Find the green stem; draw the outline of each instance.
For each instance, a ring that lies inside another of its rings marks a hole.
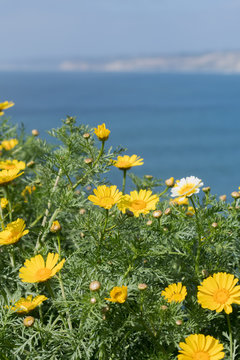
[[[40,232],[38,237],[37,240],[35,247],[35,253],[37,252],[40,246],[40,244],[42,244],[46,237],[50,229],[53,222],[56,218],[59,212],[60,212],[60,208],[59,208],[55,210],[52,216],[49,221],[47,228],[42,232]]]
[[[45,213],[46,212],[43,213],[36,218],[28,227],[31,228],[37,224],[41,219],[44,215]]]
[[[60,259],[61,257],[61,241],[60,234],[57,234],[58,247],[59,257]]]
[[[106,209],[105,217],[105,221],[103,229],[101,235],[101,242],[103,240],[107,224],[108,220],[109,211],[110,210]]]
[[[198,243],[196,244],[196,248],[195,265],[195,272],[198,277],[199,269],[199,262],[201,246],[201,229],[198,217],[198,214],[197,209],[193,200],[191,196],[190,199],[190,200],[194,209],[195,213],[196,224],[197,226],[198,239]]]
[[[60,286],[63,299],[65,303],[65,305],[67,308],[66,313],[67,319],[69,330],[72,330],[72,324],[70,314],[68,307],[68,306],[65,294],[63,283],[60,272],[58,277]]]
[[[169,187],[166,187],[164,191],[163,191],[158,195],[160,199],[161,195],[162,196],[168,191]]]
[[[4,187],[3,188],[4,194],[6,199],[8,200],[8,204],[9,216],[10,222],[12,222],[12,206],[9,193],[9,189],[7,185]]]
[[[122,191],[123,196],[125,193],[126,179],[126,175],[127,169],[124,169],[123,172],[123,176]]]
[[[11,264],[14,269],[15,267],[15,258],[13,249],[10,249],[9,255]]]
[[[55,295],[53,291],[49,280],[47,281],[46,282],[46,286],[50,295],[54,301],[55,299]],[[64,318],[60,312],[59,314],[63,323],[66,328],[67,328],[66,322]]]
[[[102,141],[102,145],[99,153],[98,156],[92,165],[92,168],[87,172],[86,172],[84,176],[78,180],[76,184],[72,187],[73,190],[77,188],[80,183],[81,185],[81,183],[92,171],[98,162],[103,153],[104,149],[104,145],[105,143],[106,142]]]
[[[230,360],[233,360],[233,345],[232,336],[232,332],[230,320],[229,314],[226,314],[228,327],[229,332],[230,346]]]
[[[2,209],[1,204],[0,205],[0,219],[2,230],[4,230],[4,221]]]

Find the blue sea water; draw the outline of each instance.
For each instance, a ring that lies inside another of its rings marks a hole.
[[[172,176],[177,179],[188,176],[194,175],[202,179],[205,186],[211,186],[213,192],[219,194],[229,194],[240,186],[240,76],[234,75],[157,74],[152,73],[144,74],[135,73],[129,74],[57,73],[10,73],[0,73],[0,102],[6,100],[13,100],[17,104],[6,112],[15,123],[23,122],[28,132],[35,128],[39,129],[42,137],[46,136],[46,131],[51,128],[61,126],[61,120],[67,115],[77,116],[78,122],[95,126],[104,122],[111,131],[110,138],[106,145],[111,146],[121,145],[128,148],[127,155],[137,154],[144,158],[144,166],[135,168],[134,172],[138,175],[150,174],[165,179]],[[118,182],[118,169],[113,169],[113,181]]]

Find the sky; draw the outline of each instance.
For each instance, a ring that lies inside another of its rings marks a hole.
[[[0,61],[28,60],[58,58],[91,57],[150,55],[212,51],[233,50],[240,50],[239,38],[240,30],[240,0],[234,0],[81,0],[0,0],[1,11],[0,32],[1,44]]]

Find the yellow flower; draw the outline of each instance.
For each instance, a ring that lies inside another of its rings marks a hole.
[[[10,102],[8,101],[4,101],[6,102],[0,103],[0,116],[4,115],[4,114],[3,110],[7,109],[15,105],[14,104],[14,103],[10,101]]]
[[[12,169],[10,170],[4,170],[0,171],[0,185],[5,185],[7,184],[16,178],[22,175],[23,173],[22,171],[20,174],[18,169]]]
[[[15,221],[10,223],[5,227],[3,231],[0,232],[0,245],[6,245],[13,244],[19,241],[20,238],[25,235],[28,234],[29,230],[24,230],[26,226],[24,220],[19,218]]]
[[[108,139],[110,132],[110,131],[108,128],[107,130],[104,122],[102,125],[98,125],[98,128],[94,128],[94,132],[100,141],[106,141]]]
[[[170,204],[175,205],[188,205],[189,203],[189,201],[187,197],[176,197],[178,198],[172,199],[170,200]]]
[[[114,287],[110,292],[110,297],[112,298],[106,298],[104,299],[112,302],[123,303],[126,301],[127,297],[127,286],[122,285],[124,286],[120,287]]]
[[[20,171],[20,170],[24,170],[26,166],[25,162],[16,160],[8,160],[4,161],[0,161],[0,169],[8,170],[12,169],[16,169]]]
[[[94,204],[106,209],[110,209],[115,204],[119,201],[122,195],[122,192],[119,192],[116,185],[108,187],[106,185],[102,185],[97,187],[98,188],[93,190],[95,195],[90,195],[88,198],[90,201],[94,203]]]
[[[171,190],[171,196],[174,197],[189,197],[193,195],[194,193],[198,193],[200,191],[199,188],[204,185],[203,184],[202,180],[199,179],[199,178],[192,176],[184,178],[183,178],[180,180],[176,181],[175,185],[174,186]]]
[[[193,207],[191,206],[189,206],[187,211],[186,214],[188,216],[192,217],[195,213],[195,211]]]
[[[127,194],[122,196],[118,204],[117,205],[120,211],[121,211],[125,214],[127,210],[129,210],[133,213],[135,217],[139,217],[141,213],[145,214],[149,213],[150,210],[155,210],[156,208],[156,204],[159,200],[158,196],[156,195],[152,195],[152,191],[148,190],[143,190],[141,189],[138,193],[136,190],[131,192],[130,191],[130,195]]]
[[[19,277],[21,278],[22,282],[34,283],[39,282],[43,282],[49,279],[54,276],[57,272],[61,270],[65,261],[63,258],[57,266],[56,264],[59,258],[59,254],[50,253],[49,252],[47,256],[46,265],[43,258],[43,256],[39,254],[29,260],[27,259],[24,264],[24,265],[25,266],[20,268]]]
[[[1,144],[2,148],[3,148],[8,151],[9,150],[13,149],[18,143],[18,140],[16,139],[8,139],[10,140],[5,140],[1,142]]]
[[[221,272],[214,274],[203,280],[202,284],[198,288],[198,295],[197,293],[198,301],[202,307],[219,312],[223,310],[228,314],[232,312],[232,308],[231,304],[236,304],[240,305],[240,285],[236,286],[239,278],[234,278],[234,275]]]
[[[24,202],[27,202],[27,193],[29,194],[33,194],[31,193],[36,190],[36,188],[33,184],[33,186],[27,185],[21,193],[21,194],[24,198]]]
[[[52,233],[55,233],[61,230],[61,225],[58,220],[54,220],[52,224],[50,230]]]
[[[185,339],[185,342],[180,342],[179,346],[180,346],[181,350],[179,350],[180,355],[178,355],[178,360],[220,360],[224,358],[225,354],[222,350],[223,350],[223,346],[218,340],[213,337],[208,335],[206,336],[202,334],[192,334]]]
[[[128,170],[132,167],[134,166],[138,166],[143,165],[143,159],[136,155],[132,155],[131,157],[127,155],[123,155],[125,156],[118,156],[117,160],[113,160],[113,165],[118,168],[122,170]]]
[[[3,210],[7,205],[8,203],[8,200],[5,198],[1,198],[1,202],[0,205]]]
[[[166,287],[164,291],[162,291],[161,295],[164,296],[168,303],[175,302],[182,302],[185,298],[187,294],[187,290],[185,286],[182,286],[182,283],[180,282],[172,284],[171,284],[167,287]]]
[[[30,295],[26,297],[28,298],[21,298],[13,305],[15,306],[11,306],[10,309],[19,313],[27,313],[34,309],[44,301],[47,300],[47,297],[43,295],[39,295],[32,299],[32,295]]]

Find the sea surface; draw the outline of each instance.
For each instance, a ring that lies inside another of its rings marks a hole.
[[[230,193],[240,187],[240,76],[234,75],[157,74],[151,73],[144,74],[134,73],[129,74],[61,73],[24,73],[0,73],[0,101],[13,100],[16,106],[6,111],[14,123],[24,123],[27,131],[36,128],[40,131],[40,136],[46,137],[46,131],[51,128],[61,126],[61,120],[67,115],[77,116],[78,122],[95,126],[104,122],[111,131],[107,146],[126,146],[128,155],[136,154],[144,158],[144,165],[133,169],[137,175],[151,174],[162,179],[173,177],[177,179],[192,175],[202,178],[205,186],[211,186],[212,192],[219,195],[227,194],[230,201]],[[112,180],[119,185],[120,181],[119,170],[112,169]]]

